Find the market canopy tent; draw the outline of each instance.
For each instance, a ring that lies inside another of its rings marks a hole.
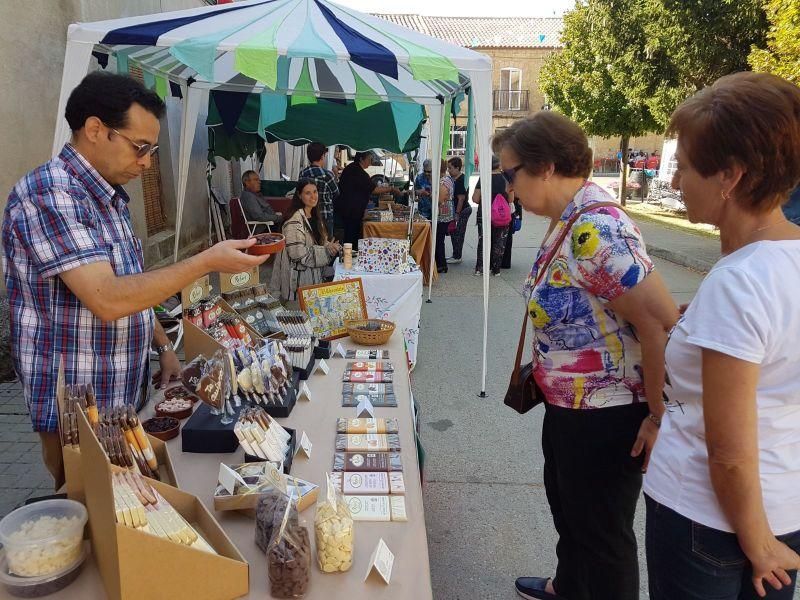
[[[184,98],[177,180],[176,258],[177,254],[192,142],[202,101],[208,90],[259,93],[259,132],[285,120],[290,108],[335,100],[352,102],[358,111],[386,101],[391,107],[398,143],[405,143],[419,126],[420,105],[426,106],[430,124],[434,182],[439,180],[444,127],[449,131],[450,101],[469,88],[470,112],[468,119],[474,125],[479,144],[482,187],[490,190],[491,60],[483,55],[323,0],[249,0],[243,2],[99,22],[69,25],[53,152],[54,156],[69,137],[69,128],[63,116],[67,98],[88,71],[93,51],[116,57],[118,70],[126,70],[132,59],[143,69],[145,83],[162,95],[179,95]],[[489,270],[484,273],[484,319],[482,393],[485,389]],[[433,186],[433,234],[436,228],[438,186]],[[484,201],[482,215],[489,231],[490,205]],[[483,248],[485,265],[489,260],[489,243]]]

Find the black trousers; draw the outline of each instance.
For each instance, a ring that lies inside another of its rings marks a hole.
[[[569,600],[637,600],[639,596],[639,573],[636,540],[633,529],[634,514],[642,483],[641,458],[631,458],[630,452],[641,424],[649,410],[647,404],[643,402],[624,406],[586,410],[568,409],[547,404],[542,436],[544,456],[544,484],[555,527],[559,536],[556,551],[558,562],[554,584],[557,593]]]
[[[511,269],[511,260],[513,241],[514,232],[513,231],[513,222],[509,227],[505,242],[504,253],[501,262],[501,268],[506,269]]]
[[[447,235],[449,222],[439,222],[437,225],[435,252],[435,261],[437,269],[443,269],[447,268],[447,265],[445,253],[445,242]]]
[[[362,235],[362,219],[358,218],[356,219],[343,217],[342,219],[344,227],[344,238],[343,243],[349,243],[353,244],[353,250],[357,250],[357,245]]]

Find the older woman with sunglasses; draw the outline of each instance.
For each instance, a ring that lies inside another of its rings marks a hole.
[[[502,172],[524,210],[549,218],[550,224],[525,287],[527,310],[534,332],[534,377],[546,400],[542,439],[545,490],[559,538],[556,548],[558,562],[554,578],[522,577],[516,580],[517,593],[524,598],[583,600],[636,600],[640,596],[637,547],[632,525],[642,479],[663,413],[664,355],[667,333],[678,318],[678,310],[647,254],[639,229],[602,188],[587,180],[593,163],[586,136],[576,124],[555,112],[540,112],[531,118],[517,122],[496,136],[492,145],[500,157]]]
[[[742,73],[723,77],[677,107],[667,131],[678,138],[673,186],[680,189],[690,221],[714,224],[719,228],[723,257],[710,271],[670,337],[666,352],[670,404],[644,485],[647,509],[647,555],[651,600],[702,599],[736,600],[763,597],[789,600],[793,597],[800,550],[800,374],[797,345],[800,334],[800,228],[787,220],[780,207],[800,180],[800,88],[768,73]]]

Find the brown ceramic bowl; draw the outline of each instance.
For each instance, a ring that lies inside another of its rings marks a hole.
[[[144,430],[151,435],[163,441],[168,441],[178,436],[180,428],[180,422],[177,418],[164,416],[158,416],[147,420],[142,423]]]
[[[166,399],[185,398],[190,400],[193,404],[199,401],[199,398],[194,394],[181,385],[176,385],[178,386],[171,387],[164,391],[164,396]]]
[[[272,233],[256,234],[257,243],[248,249],[248,253],[252,255],[263,255],[276,254],[285,248],[285,239],[282,234]]]
[[[190,406],[184,410],[176,411],[171,411],[162,409],[163,401],[155,405],[155,412],[158,417],[171,417],[180,420],[187,418],[192,414],[193,403],[189,399]]]

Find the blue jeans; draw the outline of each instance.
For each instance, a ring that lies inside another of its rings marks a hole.
[[[646,550],[650,600],[755,600],[759,598],[752,584],[752,571],[748,560],[742,550],[735,534],[714,529],[692,521],[645,495],[646,505]],[[792,581],[791,586],[785,586],[779,591],[764,583],[768,600],[791,600],[793,596],[797,571],[789,571]],[[776,537],[796,551],[800,551],[800,531]]]

